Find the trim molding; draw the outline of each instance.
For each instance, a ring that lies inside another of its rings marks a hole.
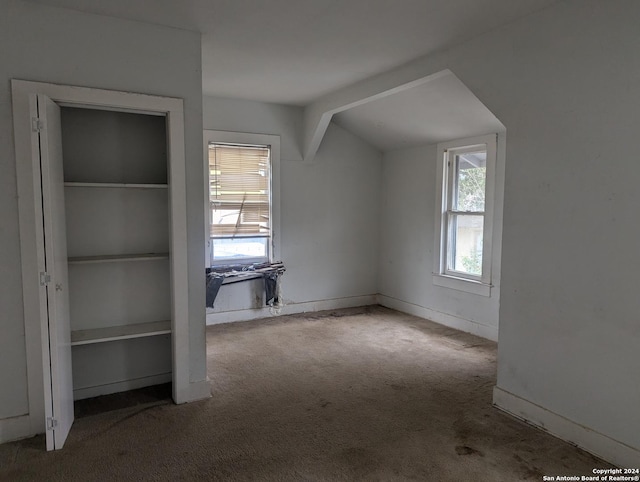
[[[0,444],[3,443],[29,437],[36,434],[32,433],[31,424],[31,417],[28,415],[24,415],[20,416],[3,419],[0,419]]]
[[[43,348],[48,347],[48,334],[44,288],[39,285],[38,273],[43,270],[44,256],[38,163],[33,163],[37,157],[37,138],[30,129],[30,120],[34,115],[34,97],[42,93],[58,104],[87,106],[91,108],[166,115],[167,127],[170,207],[169,211],[171,239],[172,347],[173,393],[174,401],[179,402],[178,393],[188,392],[190,388],[190,363],[195,356],[191,352],[190,333],[196,329],[189,324],[189,309],[186,214],[184,116],[183,99],[101,89],[11,79],[16,175],[18,198],[23,304],[26,342],[28,395],[32,431],[44,430],[46,414],[50,405],[51,389],[45,387],[47,364],[43,362]],[[194,346],[204,348],[204,344]]]
[[[192,402],[209,398],[212,396],[211,391],[211,386],[208,376],[206,379],[194,382],[195,381],[190,382],[188,395],[182,398],[181,401],[186,402]]]
[[[206,318],[206,322],[207,326],[225,323],[238,322],[270,317],[309,312],[373,305],[377,304],[377,299],[376,295],[366,295],[350,297],[297,303],[285,304],[278,314],[273,314],[270,308],[266,307],[258,309],[249,309],[229,311],[213,313],[207,313]]]
[[[593,430],[504,390],[496,386],[493,392],[493,405],[497,408],[550,434],[575,445],[588,452],[620,467],[640,467],[640,449],[632,447]]]
[[[94,386],[74,389],[74,400],[79,400],[131,390],[159,384],[172,382],[172,372],[160,374],[149,376]]]
[[[434,322],[484,338],[498,342],[498,327],[485,325],[417,305],[384,295],[378,293],[377,298],[378,304],[399,311],[430,320]]]

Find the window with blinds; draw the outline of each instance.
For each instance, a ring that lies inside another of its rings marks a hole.
[[[244,145],[209,143],[209,179],[211,264],[244,264],[269,260],[270,254],[269,250],[271,234],[271,155],[270,146]]]

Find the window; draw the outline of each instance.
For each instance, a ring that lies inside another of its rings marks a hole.
[[[438,270],[434,275],[434,283],[443,286],[486,295],[490,295],[491,247],[493,212],[493,199],[496,156],[496,134],[477,138],[461,140],[438,145],[438,212],[436,218],[436,263]]]
[[[275,136],[245,135],[212,131],[205,131],[206,147],[208,155],[208,175],[209,197],[208,219],[209,243],[209,265],[235,265],[250,264],[271,261],[274,256],[273,242],[274,212],[273,205],[274,149],[271,143],[264,143]]]

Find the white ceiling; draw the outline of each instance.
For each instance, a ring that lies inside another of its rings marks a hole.
[[[297,105],[305,105],[323,95],[352,83],[393,68],[411,60],[466,40],[552,4],[559,0],[239,0],[50,0],[31,0],[44,4],[75,9],[92,13],[199,31],[203,33],[203,86],[204,94]]]
[[[435,78],[419,86],[373,101],[334,115],[332,121],[383,151],[447,141],[502,131],[504,127],[500,122],[455,75],[450,73]]]

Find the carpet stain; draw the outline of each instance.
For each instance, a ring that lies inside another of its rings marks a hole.
[[[517,454],[514,454],[513,457],[516,461],[520,463],[522,478],[526,480],[532,479],[541,480],[544,474],[539,467],[533,466],[526,460],[521,457]]]
[[[524,479],[527,480],[542,480],[544,473],[537,467],[526,467],[522,468],[524,469],[522,474]]]
[[[390,481],[399,480],[436,481],[511,482],[515,480],[542,480],[541,472],[552,474],[569,470],[573,474],[591,474],[594,466],[609,467],[578,449],[494,409],[491,404],[491,388],[495,383],[496,343],[464,350],[442,340],[455,331],[381,307],[313,313],[313,319],[295,315],[207,327],[208,371],[215,397],[177,406],[151,393],[140,403],[130,404],[77,419],[63,450],[46,453],[44,436],[0,446],[0,481],[42,480],[68,482],[93,480],[250,481]],[[475,344],[474,338],[459,333],[457,340]],[[94,401],[96,407],[107,409],[103,399]],[[131,401],[129,394],[110,399]]]
[[[457,454],[460,455],[478,455],[482,457],[484,457],[484,453],[478,450],[471,447],[464,445],[466,446],[456,446],[455,449]]]

